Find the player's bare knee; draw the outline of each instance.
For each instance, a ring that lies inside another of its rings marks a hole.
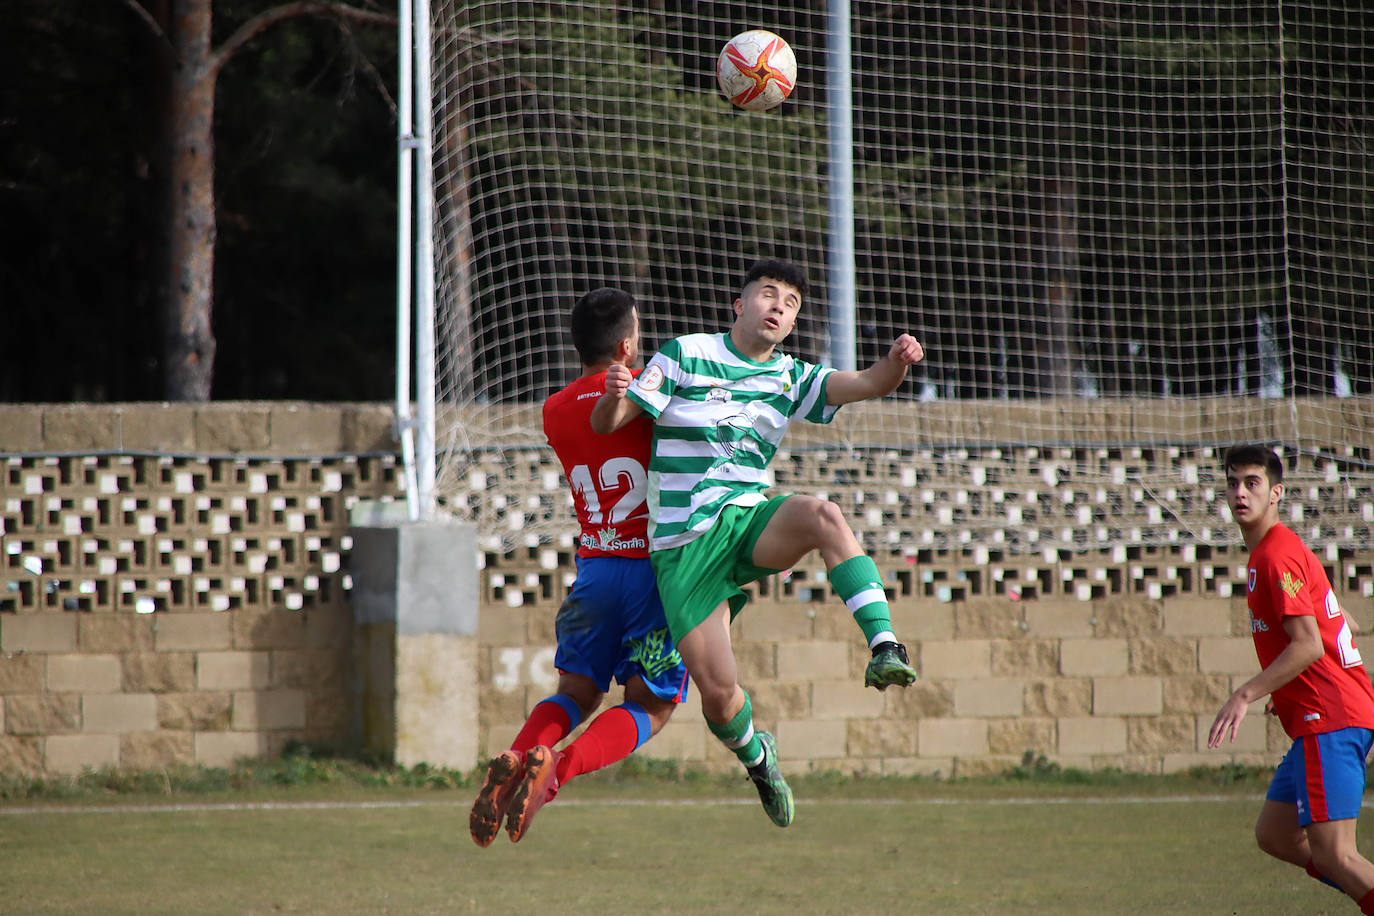
[[[850,534],[850,529],[841,509],[836,503],[814,497],[792,497],[803,499],[805,508],[803,532],[814,547],[818,547],[833,543]]]
[[[558,692],[571,698],[579,708],[584,720],[588,718],[600,708],[605,695],[589,677],[564,672],[559,676]]]
[[[652,707],[645,707],[650,721],[650,735],[657,735],[670,719],[678,704],[667,702],[662,702]]]
[[[722,722],[727,721],[733,711],[731,708],[735,698],[736,685],[732,683],[728,685],[708,685],[696,684],[701,700],[701,706],[704,714],[713,721]]]
[[[1293,829],[1279,828],[1272,824],[1266,823],[1263,819],[1255,826],[1255,837],[1258,848],[1265,853],[1281,860],[1302,865],[1311,854],[1307,846],[1307,833],[1300,828]]]
[[[1354,871],[1357,863],[1362,857],[1354,845],[1340,840],[1329,842],[1322,838],[1316,838],[1311,844],[1311,855],[1314,867],[1324,875],[1340,883]]]
[[[1293,845],[1291,838],[1281,838],[1257,827],[1255,831],[1255,838],[1258,848],[1263,852],[1273,857],[1285,860],[1292,858],[1288,853]]]
[[[821,529],[831,536],[849,534],[850,530],[841,508],[836,503],[827,500],[821,501],[818,511]]]
[[[641,678],[636,677],[626,687],[625,700],[640,705],[650,720],[650,735],[656,735],[669,720],[678,704],[672,701],[663,699],[652,692],[643,682]]]

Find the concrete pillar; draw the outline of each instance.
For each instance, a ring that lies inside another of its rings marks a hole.
[[[479,592],[475,528],[469,525],[444,522],[382,522],[353,526],[350,564],[352,586],[350,598],[358,631],[355,656],[360,714],[356,729],[365,747],[409,767],[420,763],[465,770],[478,763],[477,625]]]

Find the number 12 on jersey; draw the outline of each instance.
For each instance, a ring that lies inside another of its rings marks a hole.
[[[601,465],[594,480],[590,467],[584,464],[573,466],[569,479],[570,485],[580,496],[585,505],[589,522],[593,524],[614,524],[624,521],[643,506],[647,491],[647,475],[643,466],[633,458],[615,457]],[[623,493],[610,509],[609,519],[603,514],[602,502],[623,489]]]

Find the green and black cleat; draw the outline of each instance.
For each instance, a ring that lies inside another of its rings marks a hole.
[[[788,827],[793,820],[795,811],[792,792],[779,767],[774,738],[767,732],[758,732],[757,735],[763,745],[764,757],[758,764],[747,768],[748,777],[754,782],[764,809],[772,821],[779,827]]]
[[[864,681],[866,687],[876,687],[880,692],[893,685],[907,687],[916,681],[917,673],[910,664],[905,645],[894,641],[885,641],[872,648],[872,658],[867,666]]]

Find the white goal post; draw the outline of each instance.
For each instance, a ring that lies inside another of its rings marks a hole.
[[[401,444],[408,518],[412,521],[432,519],[435,513],[435,373],[434,302],[432,125],[433,121],[431,16],[429,0],[400,0],[398,38],[398,170],[397,289],[396,434]],[[412,371],[416,392],[412,402]]]

